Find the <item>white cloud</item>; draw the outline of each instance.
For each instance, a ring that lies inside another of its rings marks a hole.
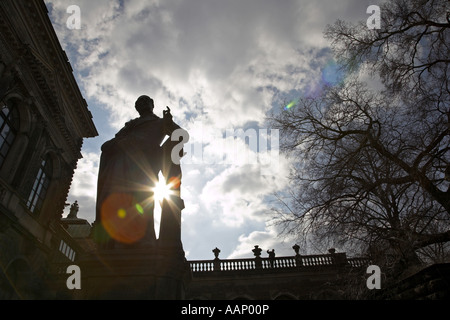
[[[238,240],[239,242],[235,249],[228,256],[229,259],[248,258],[254,257],[252,251],[257,244],[262,250],[261,257],[267,257],[268,255],[267,251],[275,250],[276,257],[287,256],[291,256],[296,255],[292,247],[295,243],[295,239],[281,238],[279,233],[274,226],[267,225],[264,231],[254,231],[247,235],[241,235]]]
[[[78,161],[77,168],[73,177],[73,181],[68,199],[68,203],[72,204],[77,201],[79,205],[79,212],[78,217],[85,219],[92,223],[95,218],[95,203],[97,188],[97,181],[99,165],[99,155],[93,152],[91,153],[84,153],[83,158]],[[66,207],[64,215],[68,215],[70,207]]]

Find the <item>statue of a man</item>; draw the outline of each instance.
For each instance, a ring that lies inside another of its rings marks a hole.
[[[113,139],[103,144],[99,170],[96,211],[96,221],[94,225],[94,236],[97,241],[104,244],[117,242],[129,244],[137,243],[154,244],[156,240],[153,213],[154,209],[153,188],[158,181],[159,171],[163,172],[169,161],[165,148],[161,146],[165,137],[180,127],[173,122],[170,110],[164,112],[164,119],[153,114],[154,102],[149,96],[141,96],[136,100],[135,107],[141,117],[130,121],[119,131]],[[181,178],[181,170],[174,170],[179,173]]]

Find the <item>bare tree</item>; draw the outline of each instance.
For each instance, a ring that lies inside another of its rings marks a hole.
[[[382,30],[368,30],[364,23],[354,26],[341,21],[327,27],[325,34],[330,40],[337,56],[348,71],[355,71],[343,85],[330,88],[320,97],[299,99],[298,107],[270,115],[271,123],[283,132],[282,149],[297,160],[290,178],[295,186],[288,210],[278,209],[279,217],[287,232],[308,234],[312,232],[338,236],[344,243],[357,241],[373,251],[380,248],[396,257],[404,267],[418,262],[417,250],[432,245],[450,241],[450,114],[448,81],[450,28],[447,1],[389,1],[382,6]],[[377,91],[362,82],[356,74],[363,66],[374,75],[380,75],[384,89]]]

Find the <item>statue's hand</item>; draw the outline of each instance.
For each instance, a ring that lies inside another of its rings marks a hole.
[[[165,109],[163,112],[163,114],[164,118],[169,117],[167,118],[172,118],[171,111],[171,110],[168,106],[166,111]]]
[[[163,112],[163,120],[166,126],[171,125],[171,124],[173,121],[173,116],[171,115],[171,111],[169,107],[168,106],[166,111],[165,109]]]

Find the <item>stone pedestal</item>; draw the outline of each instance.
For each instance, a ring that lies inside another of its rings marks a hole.
[[[125,246],[108,250],[100,250],[86,257],[79,262],[82,273],[82,288],[79,292],[81,299],[95,300],[184,300],[185,288],[190,279],[190,270],[182,249],[150,247],[129,247]]]

